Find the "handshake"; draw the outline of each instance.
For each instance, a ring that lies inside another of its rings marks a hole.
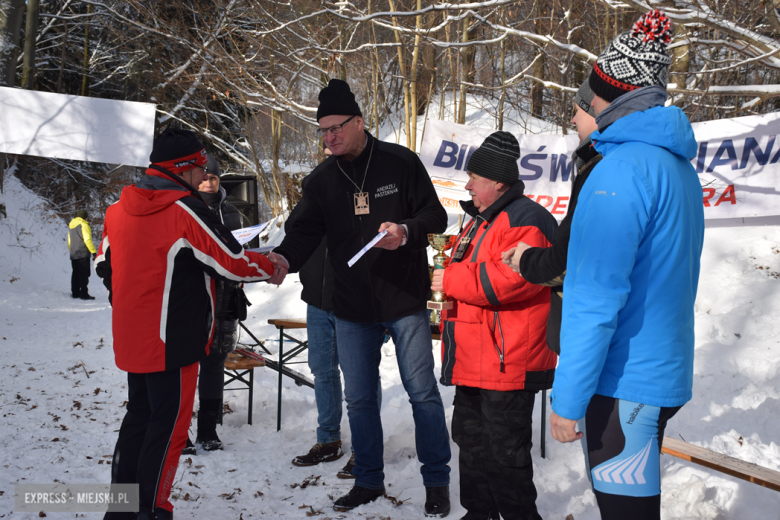
[[[277,253],[269,252],[268,257],[269,261],[274,265],[274,273],[267,281],[268,284],[280,285],[284,280],[289,270],[289,264],[285,258]]]
[[[516,273],[521,275],[520,270],[520,259],[524,251],[530,248],[531,246],[521,241],[517,246],[502,253],[502,262],[507,265]]]

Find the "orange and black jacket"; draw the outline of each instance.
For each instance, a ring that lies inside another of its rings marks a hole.
[[[118,201],[107,210],[95,268],[108,290],[113,309],[113,334],[116,365],[127,372],[146,373],[176,369],[200,361],[207,356],[213,339],[215,299],[215,278],[233,281],[255,282],[268,279],[273,272],[273,266],[265,256],[245,251],[204,202],[183,185],[163,173],[150,169],[138,183],[124,188]]]
[[[549,389],[552,385],[557,357],[546,345],[546,324],[550,307],[550,288],[532,284],[522,278],[501,261],[501,253],[515,247],[520,240],[534,247],[550,247],[557,225],[552,215],[539,204],[524,196],[522,180],[514,185],[492,205],[480,214],[471,201],[460,203],[472,218],[459,234],[452,252],[456,251],[460,243],[469,241],[461,260],[454,258],[446,268],[444,278],[444,290],[455,307],[442,313],[442,385],[458,385],[500,391]]]

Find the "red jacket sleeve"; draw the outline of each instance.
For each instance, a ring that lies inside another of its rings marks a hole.
[[[445,293],[452,299],[473,305],[485,307],[525,301],[535,296],[546,288],[528,282],[517,274],[501,261],[501,253],[516,246],[518,242],[522,241],[534,247],[549,247],[550,243],[536,226],[521,226],[508,229],[494,237],[489,235],[484,239],[475,262],[450,264],[445,271],[443,282]],[[469,258],[472,252],[468,249],[464,258]],[[478,242],[479,237],[475,237],[471,244]]]

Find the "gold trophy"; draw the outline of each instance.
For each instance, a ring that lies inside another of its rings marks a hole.
[[[428,240],[431,247],[438,252],[433,258],[433,264],[431,272],[431,277],[434,270],[444,269],[448,262],[448,257],[443,252],[452,248],[456,240],[456,235],[438,234],[428,234]],[[432,326],[438,327],[440,322],[442,310],[448,310],[453,308],[453,302],[448,301],[446,294],[442,291],[433,291],[432,300],[427,302],[427,308],[436,311],[431,313],[430,322]]]

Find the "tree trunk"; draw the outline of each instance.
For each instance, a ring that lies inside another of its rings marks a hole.
[[[81,96],[87,96],[89,87],[88,82],[89,60],[89,25],[85,23],[84,32],[84,45],[83,60],[82,83]],[[87,14],[91,13],[91,5],[87,5]]]
[[[672,63],[670,67],[670,82],[675,81],[677,88],[682,89],[686,88],[687,73],[689,72],[690,58],[690,54],[691,50],[690,45],[682,45],[672,49]],[[685,96],[681,95],[676,99],[674,99],[674,104],[680,107],[683,105]],[[683,26],[681,33],[676,36],[680,39],[688,39],[689,35]]]
[[[0,10],[0,86],[6,86],[13,87],[14,83],[15,71],[19,53],[19,44],[21,23],[24,12],[25,0],[11,0],[6,9]]]
[[[461,50],[462,61],[461,72],[460,98],[457,122],[460,124],[465,124],[466,110],[466,100],[468,89],[465,84],[472,81],[475,73],[474,66],[476,51],[476,46],[468,46]],[[461,42],[466,43],[473,40],[477,37],[478,30],[476,26],[469,31],[469,17],[463,19]]]
[[[498,130],[503,131],[504,111],[504,105],[506,90],[505,58],[506,56],[506,38],[501,40],[500,47],[500,62],[499,66],[500,70],[501,86],[501,91],[498,106]]]
[[[398,54],[398,61],[400,74],[402,78],[404,91],[405,124],[407,147],[411,149],[411,143],[410,98],[410,94],[409,83],[407,77],[403,53],[403,44],[400,31],[394,30],[395,39],[398,44],[397,50]],[[395,11],[395,6],[393,0],[389,0],[391,11]],[[398,27],[397,17],[392,17],[394,27]]]
[[[25,34],[22,81],[22,88],[32,90],[34,85],[35,69],[35,56],[36,38],[38,30],[39,6],[38,0],[27,0],[27,14]]]
[[[534,81],[531,87],[531,114],[538,118],[543,118],[544,91],[544,84]],[[537,0],[534,27],[535,33],[541,35],[549,33],[543,23],[548,10],[548,2],[545,0]],[[532,75],[537,79],[544,80],[545,72],[546,56],[543,53],[534,64]]]
[[[417,34],[415,35],[414,46],[410,75],[410,96],[411,106],[410,111],[411,121],[410,130],[411,150],[416,152],[417,134],[418,104],[418,63],[420,52],[420,36],[419,32],[422,27],[422,15],[416,15],[416,26]],[[421,10],[421,0],[417,0],[417,10]]]
[[[63,37],[61,45],[60,68],[58,77],[57,88],[57,93],[61,93],[63,76],[64,75],[66,47],[68,38],[68,27],[67,22],[63,20]]]

